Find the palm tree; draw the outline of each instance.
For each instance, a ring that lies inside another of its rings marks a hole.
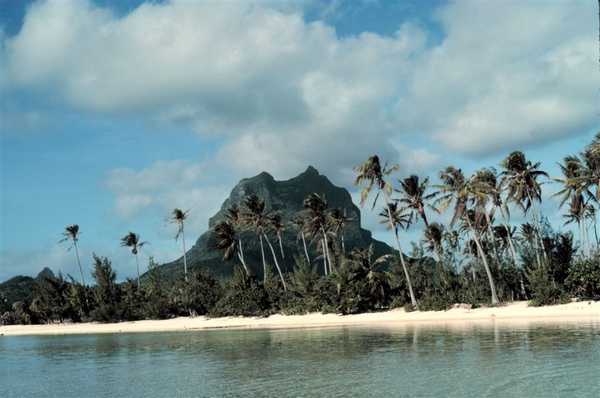
[[[342,254],[345,254],[345,246],[344,231],[346,224],[354,220],[346,215],[346,209],[333,208],[329,213],[329,222],[333,229],[333,233],[340,236],[340,240],[342,252]]]
[[[565,157],[559,166],[563,175],[563,178],[554,178],[554,181],[561,183],[563,187],[560,191],[554,194],[554,196],[561,196],[561,201],[559,207],[562,208],[566,202],[570,200],[570,205],[569,212],[565,217],[567,220],[565,224],[576,222],[578,226],[580,239],[584,252],[586,247],[586,241],[585,232],[582,226],[585,226],[585,221],[590,214],[594,214],[593,219],[595,223],[595,210],[592,205],[587,203],[591,200],[596,200],[595,196],[590,190],[590,182],[589,177],[592,173],[577,156],[571,155]],[[589,200],[584,199],[584,194]]]
[[[397,229],[390,206],[392,202],[391,198],[392,186],[384,179],[398,169],[396,165],[389,168],[386,166],[382,167],[378,155],[373,155],[365,162],[355,168],[357,175],[355,181],[355,185],[364,185],[361,195],[360,205],[363,206],[372,188],[376,187],[378,191],[373,202],[373,209],[375,206],[378,198],[381,193],[383,194],[388,215],[389,228],[395,230]],[[412,305],[418,310],[418,304],[413,291],[412,285],[402,250],[398,234],[394,234],[397,248],[409,290]]]
[[[263,265],[263,281],[266,281],[267,272],[265,255],[264,251],[263,236],[264,231],[267,227],[267,221],[265,211],[265,203],[257,195],[253,194],[244,198],[244,212],[241,214],[245,225],[247,225],[253,229],[260,243],[262,263]]]
[[[278,213],[274,213],[269,215],[269,220],[270,226],[276,234],[279,245],[281,255],[282,259],[285,259],[285,256],[283,248],[282,239],[282,235],[285,229],[285,224],[283,223],[281,215]]]
[[[239,246],[239,252],[240,260],[244,266],[245,269],[248,270],[245,259],[243,248],[243,244],[241,234],[244,227],[244,219],[242,214],[239,208],[235,203],[226,210],[225,217],[229,224],[233,227],[237,237]]]
[[[298,239],[301,239],[303,244],[304,252],[308,264],[311,264],[311,262],[307,247],[305,236],[306,220],[304,216],[300,214],[298,214],[292,219],[292,223],[298,231]]]
[[[394,190],[400,194],[400,198],[398,200],[401,205],[410,211],[410,224],[419,217],[422,219],[427,228],[429,224],[425,209],[428,208],[436,212],[440,212],[436,207],[429,203],[437,194],[437,192],[427,194],[427,190],[429,186],[429,178],[426,178],[421,181],[417,175],[412,175],[402,180],[399,180],[400,185],[400,189]]]
[[[263,263],[263,268],[264,274],[263,279],[266,283],[267,271],[264,250],[263,239],[266,241],[271,251],[274,262],[282,282],[285,291],[287,290],[286,283],[284,278],[272,245],[268,237],[267,232],[269,228],[269,215],[266,211],[265,202],[253,193],[245,198],[244,203],[246,210],[243,216],[247,225],[250,225],[257,235],[259,239],[261,248],[261,252]]]
[[[498,188],[497,179],[495,170],[485,168],[478,171],[473,175],[469,184],[470,188],[471,200],[474,204],[478,214],[482,214],[485,218],[486,222],[486,231],[489,237],[497,263],[500,264],[500,261],[493,228],[493,214],[495,209],[499,207],[501,210],[501,197]],[[493,205],[492,209],[488,210],[490,202]],[[516,254],[513,260],[516,266]]]
[[[135,257],[136,261],[137,273],[137,281],[138,289],[140,286],[140,275],[138,254],[140,248],[149,242],[140,242],[140,237],[137,233],[129,232],[128,234],[121,238],[121,246],[130,248],[132,253]]]
[[[585,174],[582,178],[586,188],[592,187],[596,188],[595,198],[597,202],[600,201],[600,132],[599,132],[581,154],[585,167]]]
[[[492,305],[497,304],[498,300],[496,293],[495,285],[484,250],[482,246],[479,233],[477,227],[481,225],[482,216],[475,211],[467,208],[469,201],[476,201],[472,195],[473,189],[469,180],[466,179],[461,169],[457,169],[453,166],[449,166],[440,173],[440,179],[443,183],[438,186],[441,195],[436,202],[440,204],[443,209],[447,208],[454,202],[453,217],[452,215],[451,226],[459,219],[464,222],[463,229],[470,231],[477,248],[477,251],[486,271],[492,295]]]
[[[72,246],[75,250],[76,258],[77,262],[80,272],[82,283],[85,287],[85,280],[79,254],[77,242],[78,242],[80,232],[79,225],[75,224],[71,224],[73,225],[66,226],[63,235],[65,237],[58,242],[61,243],[67,241],[72,241]]]
[[[504,169],[501,174],[502,177],[500,185],[507,191],[507,201],[517,204],[522,210],[525,215],[532,206],[536,208],[536,203],[541,204],[542,200],[541,193],[541,183],[537,180],[541,177],[549,177],[545,171],[539,169],[540,163],[533,163],[525,158],[524,152],[514,151],[505,158],[501,164]],[[541,213],[539,209],[532,211],[533,221],[536,225],[537,239],[544,258],[547,259],[547,255],[544,249],[541,237]]]
[[[590,250],[589,239],[587,232],[586,220],[588,219],[595,218],[595,210],[584,198],[582,194],[579,194],[572,197],[570,204],[569,212],[563,216],[566,220],[565,225],[575,222],[578,226],[580,239],[583,250],[583,252],[589,254]]]
[[[214,229],[216,240],[216,248],[224,252],[223,260],[229,260],[235,256],[237,256],[241,263],[248,277],[250,274],[249,270],[243,258],[241,251],[241,241],[237,236],[235,228],[230,221],[222,221],[215,225]]]
[[[463,224],[464,222],[463,228],[471,232],[474,244],[475,242],[476,249],[483,264],[491,291],[491,301],[492,305],[496,305],[499,301],[497,295],[495,284],[487,259],[487,257],[482,244],[481,237],[481,232],[486,228],[484,223],[482,221],[483,217],[477,213],[474,209],[468,209],[463,212],[462,218]]]
[[[176,242],[181,235],[182,241],[183,258],[184,270],[184,278],[186,282],[188,281],[187,266],[187,257],[186,250],[185,237],[184,224],[188,214],[190,210],[184,211],[176,207],[171,213],[170,222],[177,225],[177,232],[175,237]]]
[[[320,235],[320,244],[323,254],[324,274],[327,275],[331,270],[331,261],[329,256],[328,243],[328,232],[327,230],[329,226],[327,218],[327,201],[324,195],[320,195],[316,193],[312,193],[304,199],[303,204],[304,208],[308,211],[307,228],[311,236],[315,239]]]
[[[442,224],[435,222],[430,224],[425,228],[424,233],[424,238],[426,245],[427,250],[433,253],[435,253],[438,259],[438,262],[442,262],[444,257],[443,254],[442,243],[445,232]]]

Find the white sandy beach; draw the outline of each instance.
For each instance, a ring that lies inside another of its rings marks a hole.
[[[526,302],[517,302],[494,308],[480,308],[476,309],[456,308],[446,311],[406,312],[402,309],[392,310],[383,312],[352,315],[323,314],[315,313],[304,315],[274,315],[267,317],[227,317],[223,318],[183,317],[165,320],[150,320],[104,324],[98,323],[0,326],[0,336],[89,334],[106,333],[169,332],[214,329],[250,329],[313,328],[343,326],[389,327],[425,324],[450,324],[456,327],[467,326],[471,324],[483,325],[487,324],[522,325],[529,322],[590,322],[600,322],[600,302],[582,301],[562,305],[539,307],[529,307]]]

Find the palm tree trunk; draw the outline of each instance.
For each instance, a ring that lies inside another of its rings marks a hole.
[[[280,252],[281,252],[282,259],[285,259],[285,257],[282,242],[282,238],[280,233],[277,234],[277,235],[279,243]]]
[[[138,254],[136,253],[135,255],[137,271],[137,283],[139,289],[140,287],[140,276],[139,263]]]
[[[243,247],[241,238],[239,238],[238,241],[240,250],[238,254],[238,256],[246,272],[247,276],[249,276],[250,275],[249,270],[247,266],[244,258]]]
[[[331,259],[329,254],[328,241],[327,236],[325,231],[324,228],[320,228],[322,229],[325,252],[329,269],[328,270],[329,273],[332,273],[333,269],[332,270]]]
[[[491,243],[492,243],[492,247],[497,264],[500,266],[500,259],[498,253],[498,251],[494,234],[492,228],[491,224],[491,220],[488,213],[487,213],[486,209],[483,209],[485,215],[487,227],[487,231],[490,237]]]
[[[474,240],[476,244],[479,255],[483,263],[488,279],[491,291],[491,297],[492,305],[496,305],[498,303],[498,299],[497,295],[494,281],[488,264],[487,259],[483,250],[480,242],[477,233],[472,226],[470,221],[467,215],[467,222],[470,229],[472,233]]]
[[[503,219],[503,224],[505,228],[507,233],[507,237],[509,244],[509,246],[515,267],[519,266],[518,265],[517,260],[517,255],[512,237],[511,238],[510,228],[508,222],[509,222],[507,217],[504,211],[501,206],[498,206],[500,210],[501,215]]]
[[[529,197],[532,204],[532,211],[533,221],[536,227],[536,234],[544,260],[547,264],[548,259],[544,244],[543,243],[541,227],[541,211],[538,207],[535,201]]]
[[[418,310],[418,304],[415,296],[413,290],[411,281],[402,251],[402,249],[397,231],[395,229],[395,239],[401,263],[405,277],[407,281],[411,303],[414,308]],[[391,214],[390,217],[391,220]]]
[[[76,241],[73,241],[73,244],[75,249],[76,257],[77,261],[81,276],[82,282],[82,284],[85,288],[85,280],[83,271],[82,267],[78,250],[78,247]]]
[[[184,273],[184,278],[186,282],[188,281],[187,266],[187,258],[186,251],[185,238],[184,225],[182,222],[181,226],[182,240],[183,253]]]
[[[324,275],[326,276],[328,275],[327,258],[325,250],[325,243],[323,238],[321,238],[322,253],[323,257]]]
[[[304,232],[302,230],[301,235],[301,236],[303,244],[304,251],[308,264],[310,265],[311,262],[310,259],[307,248]]]
[[[274,261],[280,277],[284,288],[284,291],[287,290],[287,287],[280,267],[273,247],[271,243],[266,234],[263,234],[266,241],[270,249]]]
[[[396,226],[394,223],[389,203],[390,202],[388,194],[384,189],[383,191],[386,204],[386,208],[388,216],[388,221],[391,228],[394,232],[395,240],[401,263],[406,278],[412,305],[418,311],[418,303],[414,294],[410,277],[405,261]]]
[[[266,282],[267,273],[266,262],[265,258],[263,240],[262,235],[263,234],[259,235],[259,239],[260,243],[262,260],[263,268],[263,283]]]

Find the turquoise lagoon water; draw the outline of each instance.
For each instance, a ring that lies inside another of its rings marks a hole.
[[[222,397],[503,397],[600,397],[600,322],[579,322],[555,324],[528,324],[518,327],[505,327],[491,324],[459,328],[450,326],[409,326],[389,328],[338,328],[330,329],[203,331],[199,332],[31,337],[0,337],[0,397]]]

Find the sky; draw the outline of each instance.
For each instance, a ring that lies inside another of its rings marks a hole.
[[[188,246],[207,228],[207,221],[240,179],[266,171],[278,179],[291,178],[311,165],[357,197],[351,168],[375,153],[401,167],[397,178],[413,173],[435,177],[440,169],[452,163],[468,173],[485,166],[496,166],[512,150],[520,149],[555,177],[558,173],[557,162],[565,155],[579,152],[600,129],[597,3],[591,0],[445,1],[215,1],[66,0],[28,1],[0,0],[0,281],[18,274],[35,275],[44,267],[78,276],[73,252],[59,243],[64,226],[77,222],[82,230],[80,244],[84,267],[91,268],[91,253],[110,257],[120,279],[135,275],[135,263],[127,249],[119,247],[119,238],[131,230],[149,242],[142,255],[167,263],[181,254],[167,217],[174,207],[189,209]],[[552,193],[558,187],[545,184],[544,214],[560,229],[563,221]],[[366,210],[362,222],[379,239],[390,241],[390,236]],[[418,239],[418,227],[407,233],[405,239]]]

